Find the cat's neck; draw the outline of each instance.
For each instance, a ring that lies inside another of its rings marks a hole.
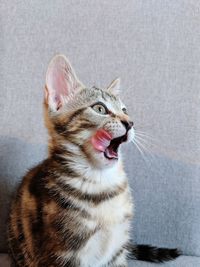
[[[122,166],[121,162],[118,162],[112,167],[104,169],[105,170],[99,169],[95,169],[90,167],[86,168],[88,169],[82,170],[82,175],[80,175],[81,169],[79,169],[79,176],[71,178],[67,176],[63,175],[58,179],[62,182],[62,183],[70,185],[71,187],[79,190],[83,193],[93,194],[97,194],[103,192],[112,191],[116,189],[116,188],[120,188],[126,186],[127,182],[127,178]]]
[[[125,173],[123,167],[121,156],[116,160],[108,166],[104,168],[98,168],[92,165],[88,160],[88,159],[82,156],[78,148],[72,145],[68,145],[66,151],[64,149],[61,154],[56,150],[52,150],[52,158],[57,161],[59,168],[62,169],[62,176],[58,179],[75,187],[85,189],[84,191],[90,192],[90,190],[92,194],[96,190],[97,192],[106,190],[115,186],[121,186],[121,184],[126,183],[127,178]],[[69,154],[69,151],[71,151],[72,155]],[[68,153],[65,152],[68,151]]]

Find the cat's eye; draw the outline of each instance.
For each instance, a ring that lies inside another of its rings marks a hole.
[[[122,107],[122,111],[126,114],[128,114],[127,111],[128,110],[124,107],[123,109]]]
[[[102,115],[104,115],[108,114],[108,110],[104,104],[102,103],[97,103],[92,106],[93,110]]]

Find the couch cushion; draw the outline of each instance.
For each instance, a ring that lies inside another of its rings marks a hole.
[[[173,261],[168,262],[163,264],[150,263],[139,261],[135,261],[129,262],[129,267],[164,267],[196,267],[200,266],[200,257],[186,256],[182,256],[177,259]]]
[[[178,260],[173,261],[163,264],[154,264],[138,261],[130,261],[129,263],[129,267],[160,267],[158,266],[167,267],[195,267],[200,266],[200,258],[198,257],[187,256],[183,256],[177,259]],[[7,254],[0,254],[0,267],[11,267],[10,260]]]
[[[138,244],[149,244],[160,247],[167,247],[171,248],[176,247],[182,250],[184,254],[191,255],[200,256],[200,178],[200,167],[196,165],[184,163],[162,155],[154,154],[153,158],[149,157],[147,164],[142,158],[134,149],[128,148],[127,154],[129,155],[126,166],[129,174],[129,178],[135,201],[135,217],[133,220],[133,240]]]

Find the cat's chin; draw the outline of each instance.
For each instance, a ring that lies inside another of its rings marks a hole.
[[[116,164],[117,164],[120,159],[120,153],[116,153],[118,154],[115,156],[111,156],[107,150],[103,151],[97,151],[96,149],[92,148],[93,152],[92,153],[92,157],[90,157],[90,161],[95,168],[103,169],[104,168],[109,167],[109,168]]]
[[[101,152],[98,158],[99,158],[98,165],[100,168],[104,168],[108,167],[109,168],[116,164],[118,164],[118,163],[120,159],[120,157],[119,153],[117,157],[110,157],[110,156],[105,153],[107,152]]]

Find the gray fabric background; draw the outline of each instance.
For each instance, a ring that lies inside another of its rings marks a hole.
[[[55,53],[63,53],[68,56],[81,80],[87,85],[106,86],[113,78],[120,76],[122,80],[122,95],[134,119],[136,127],[156,138],[156,145],[146,144],[151,154],[145,153],[145,160],[133,145],[125,147],[126,165],[135,198],[136,211],[133,228],[135,242],[165,246],[180,247],[186,255],[200,255],[200,140],[199,136],[200,124],[200,74],[200,2],[195,0],[135,0],[131,1],[81,0],[66,1],[62,0],[27,1],[7,0],[0,3],[0,63],[0,79],[1,83],[0,96],[0,235],[0,251],[6,251],[5,234],[5,225],[10,197],[16,185],[28,169],[46,156],[47,134],[43,124],[42,109],[44,80],[48,62]]]

